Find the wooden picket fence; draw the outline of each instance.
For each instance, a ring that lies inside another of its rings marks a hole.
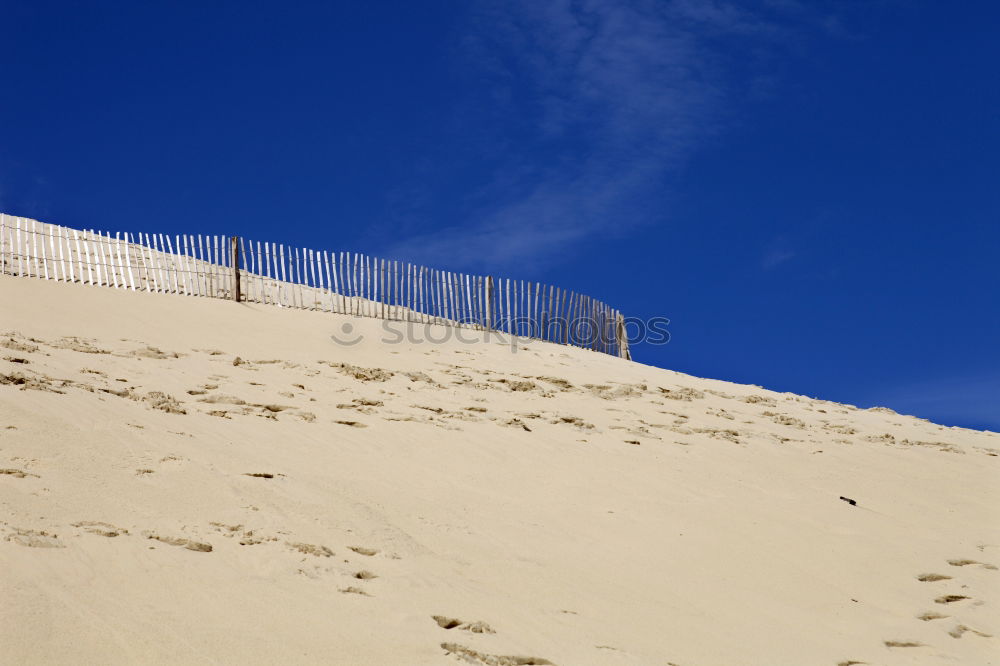
[[[622,313],[588,296],[541,283],[452,272],[356,253],[312,250],[230,236],[174,235],[78,230],[0,213],[0,273],[124,289],[208,297],[427,324],[458,326],[571,345],[631,359]]]

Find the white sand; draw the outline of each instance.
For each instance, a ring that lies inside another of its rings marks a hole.
[[[699,379],[568,347],[533,342],[516,353],[500,343],[384,344],[378,321],[204,299],[130,292],[0,276],[0,331],[14,331],[0,341],[0,663],[135,663],[532,664],[934,664],[999,664],[1000,436],[731,383]],[[349,320],[367,336],[348,349],[329,340]],[[431,616],[454,618],[460,625],[446,630]]]

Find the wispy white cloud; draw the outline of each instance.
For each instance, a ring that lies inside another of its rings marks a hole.
[[[771,39],[783,29],[778,24],[730,3],[707,0],[679,0],[669,3],[652,0],[531,0],[481,4],[463,52],[491,83],[491,119],[507,118],[483,130],[494,135],[483,139],[496,162],[494,179],[472,194],[462,224],[407,236],[388,252],[434,262],[456,263],[456,257],[468,258],[468,263],[501,265],[514,260],[563,251],[576,242],[662,219],[672,178],[694,149],[724,121],[730,86],[726,58],[715,41],[721,36],[736,39]]]

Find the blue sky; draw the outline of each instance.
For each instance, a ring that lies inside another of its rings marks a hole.
[[[634,349],[637,360],[680,371],[868,406],[881,404],[948,424],[1000,430],[1000,111],[999,7],[993,3],[724,1],[543,1],[74,3],[4,0],[0,5],[5,47],[0,52],[0,210],[66,225],[114,230],[236,234],[317,248],[361,251],[445,268],[538,280],[588,293],[638,317],[669,316],[671,343]]]

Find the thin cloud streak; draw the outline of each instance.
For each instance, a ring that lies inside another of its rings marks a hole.
[[[660,186],[665,171],[680,164],[700,138],[710,131],[723,94],[690,26],[674,10],[664,11],[658,3],[614,3],[591,0],[584,2],[556,2],[491,5],[481,8],[467,50],[496,83],[494,98],[521,131],[518,143],[499,137],[495,143],[506,155],[495,180],[503,182],[518,173],[518,184],[507,183],[515,198],[487,185],[496,194],[469,213],[470,222],[405,239],[394,250],[399,254],[417,254],[428,261],[472,257],[495,264],[552,251],[615,227],[634,225],[649,217],[640,203]]]
[[[652,1],[560,0],[552,2],[490,2],[479,5],[462,51],[477,76],[493,83],[490,99],[481,101],[481,141],[495,164],[492,180],[470,194],[461,222],[405,236],[386,250],[391,255],[414,257],[429,263],[503,266],[515,261],[562,253],[575,243],[627,232],[635,227],[666,220],[672,180],[695,149],[708,137],[724,129],[733,85],[729,71],[731,52],[761,52],[794,31],[765,14],[757,15],[728,3],[703,0]],[[718,43],[728,40],[725,54]]]

